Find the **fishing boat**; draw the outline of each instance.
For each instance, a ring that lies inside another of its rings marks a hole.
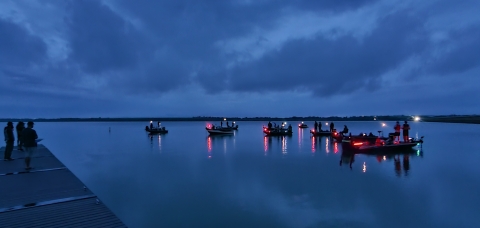
[[[314,130],[310,130],[310,132],[312,135],[313,136],[331,136],[332,134],[333,133],[327,130],[323,131],[323,130],[318,131]]]
[[[209,133],[211,135],[229,135],[234,134],[234,130],[220,129],[212,129],[206,128],[206,129]]]
[[[421,148],[423,144],[423,136],[419,139],[415,139],[411,138],[406,142],[401,142],[395,141],[390,137],[386,140],[379,138],[376,139],[375,144],[368,141],[358,140],[351,140],[350,142],[346,142],[342,143],[342,148],[347,151],[352,151],[360,153],[383,153],[409,150],[407,149]]]
[[[145,129],[145,130],[151,134],[163,134],[168,133],[168,130],[163,127],[159,127],[149,128],[147,125]]]
[[[232,125],[229,125],[227,121],[227,126],[223,126],[223,124],[219,125],[221,126],[216,126],[212,124],[207,125],[207,127],[205,128],[209,129],[226,130],[238,130],[238,125],[235,125],[235,122],[232,122]]]
[[[302,123],[297,126],[300,128],[308,128],[308,125],[303,122],[300,122]]]
[[[262,132],[268,136],[289,136],[293,133],[291,128],[286,128],[288,129],[282,128],[270,128],[264,127]]]

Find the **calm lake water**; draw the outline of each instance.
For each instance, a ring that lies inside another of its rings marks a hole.
[[[312,139],[308,129],[301,130],[294,127],[293,137],[264,138],[261,127],[267,122],[239,122],[239,130],[232,136],[209,137],[205,129],[207,122],[165,122],[161,124],[171,131],[165,135],[149,137],[143,128],[149,123],[137,122],[93,122],[89,123],[36,123],[35,127],[43,143],[68,167],[129,227],[406,227],[480,227],[480,167],[478,163],[480,159],[480,125],[432,123],[411,123],[411,135],[425,136],[423,150],[407,155],[378,156],[356,155],[350,169],[349,164],[351,157],[342,157],[342,147],[326,137]],[[393,122],[386,122],[387,126],[382,128],[381,122],[336,122],[336,128],[341,129],[345,123],[352,133],[371,132],[377,134],[377,130],[393,131]],[[310,127],[314,122],[306,122]]]

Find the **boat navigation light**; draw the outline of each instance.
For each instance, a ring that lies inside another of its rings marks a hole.
[[[302,125],[304,123],[302,120]]]
[[[151,120],[150,123],[153,123]]]
[[[224,121],[226,121],[226,118],[224,118]]]
[[[419,121],[420,119],[419,115],[418,117],[417,115],[415,118],[414,116],[414,121]]]
[[[328,122],[325,124],[328,125]]]
[[[382,123],[382,127],[385,127],[387,125],[384,123]]]

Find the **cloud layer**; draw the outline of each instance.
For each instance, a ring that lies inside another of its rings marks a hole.
[[[2,96],[0,117],[121,116],[187,116],[204,115],[227,116],[282,116],[384,114],[425,114],[478,113],[478,96],[473,85],[478,84],[480,68],[480,21],[475,11],[480,5],[477,1],[464,1],[462,5],[450,0],[426,1],[369,0],[359,1],[250,1],[246,0],[212,1],[97,1],[86,0],[82,1],[13,1],[0,3],[0,92]],[[457,102],[465,96],[472,97],[469,101]]]

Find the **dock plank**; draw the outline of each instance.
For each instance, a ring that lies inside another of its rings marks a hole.
[[[0,161],[0,213],[0,227],[126,227],[124,223],[97,198],[91,190],[87,187],[45,147],[41,144],[32,158],[32,165],[36,168],[30,171],[25,171],[24,156],[24,152],[15,149],[12,155],[15,161]],[[3,154],[4,148],[0,148],[0,153]]]

